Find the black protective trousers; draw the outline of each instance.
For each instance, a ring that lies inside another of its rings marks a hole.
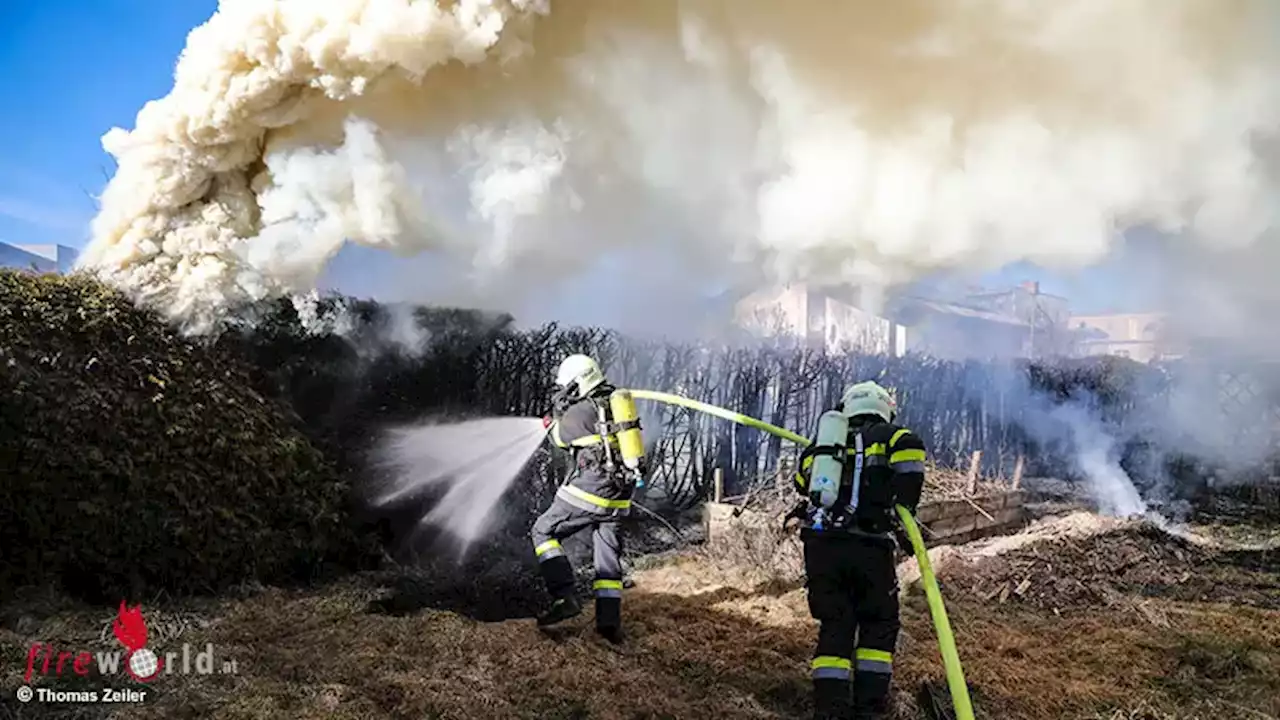
[[[811,613],[819,623],[819,635],[811,667],[814,691],[815,718],[821,720],[887,718],[893,655],[900,627],[898,593],[892,539],[853,536],[807,530],[803,534],[808,600]]]
[[[603,629],[618,629],[621,625],[622,569],[621,565],[622,539],[617,515],[596,513],[572,505],[557,497],[549,508],[534,522],[531,534],[540,569],[550,595],[554,598],[566,597],[574,593],[574,570],[560,543],[580,531],[591,528],[593,537],[595,578],[593,584],[595,598],[597,627]]]

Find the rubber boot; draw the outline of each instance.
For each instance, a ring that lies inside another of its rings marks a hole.
[[[849,680],[839,679],[824,679],[813,680],[814,697],[814,720],[851,720],[853,711],[850,697],[851,687]]]
[[[538,618],[538,626],[544,626],[555,624],[574,617],[582,612],[582,605],[574,594],[574,575],[572,565],[566,557],[560,556],[544,561],[539,565],[548,593],[553,597],[553,603],[550,609]]]
[[[558,556],[540,563],[539,569],[548,593],[553,598],[567,597],[573,593],[575,583],[574,570],[569,560],[563,556]]]
[[[623,643],[625,639],[624,632],[620,626],[596,626],[596,633],[612,644],[619,645]]]
[[[890,674],[861,672],[857,672],[854,676],[854,711],[852,716],[854,720],[884,720],[889,717],[889,706],[891,678]]]
[[[548,611],[537,618],[537,625],[543,627],[556,624],[573,618],[581,614],[583,607],[576,597],[570,595],[565,597],[557,598]]]
[[[606,639],[615,644],[620,644],[623,639],[621,624],[621,599],[616,597],[596,597],[595,604],[596,632]]]

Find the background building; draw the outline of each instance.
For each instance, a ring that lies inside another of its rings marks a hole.
[[[904,297],[894,301],[890,312],[905,329],[907,350],[946,359],[981,358],[1009,358],[1026,356],[1033,332],[1031,325],[1015,317],[966,304],[913,297]]]
[[[1071,327],[1079,337],[1077,342],[1080,354],[1085,356],[1100,355],[1114,355],[1145,363],[1175,356],[1165,337],[1165,315],[1158,313],[1118,313],[1110,314],[1072,316],[1069,321]]]
[[[1037,283],[1027,283],[1002,291],[976,289],[953,301],[902,295],[886,302],[879,315],[863,309],[855,287],[818,288],[798,283],[771,291],[755,293],[739,302],[735,311],[739,325],[757,334],[799,336],[812,347],[822,347],[832,352],[854,349],[868,353],[901,355],[914,352],[950,359],[1033,357],[1072,353],[1074,334],[1068,327],[1069,310],[1067,298],[1041,293]]]
[[[78,254],[77,250],[68,246],[57,244],[31,245],[16,245],[0,242],[0,267],[16,268],[36,272],[68,273],[73,268]]]
[[[1069,326],[1070,304],[1068,298],[1042,292],[1038,282],[1028,281],[1006,290],[979,290],[969,293],[964,299],[964,303],[1021,323],[1027,329],[1020,357],[1037,357],[1072,354],[1076,336]]]
[[[832,292],[820,290],[804,284],[791,284],[772,290],[757,292],[739,301],[735,307],[735,322],[756,336],[797,338],[810,347],[824,349],[832,353],[853,350],[869,353],[902,355],[906,350],[905,329],[888,319],[862,310],[853,304],[832,296]]]

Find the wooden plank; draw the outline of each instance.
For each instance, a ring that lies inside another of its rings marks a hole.
[[[1021,523],[1010,523],[1003,525],[997,525],[961,532],[957,532],[943,536],[931,536],[926,539],[926,545],[932,547],[940,545],[959,545],[1007,532],[1019,526]]]
[[[930,503],[920,505],[917,509],[916,517],[920,522],[929,523],[934,521],[940,518],[943,510],[943,505],[939,503]]]
[[[723,501],[724,493],[723,469],[718,467],[714,469],[713,478],[714,487],[713,492],[713,502],[720,503]]]
[[[998,528],[1019,523],[1023,515],[1023,509],[1021,504],[1010,505],[1010,499],[1004,496],[988,496],[983,503],[986,516],[967,501],[949,502],[948,513],[928,524],[937,538],[952,541],[957,537],[992,528]]]
[[[1005,508],[1007,503],[1007,498],[1003,495],[990,495],[978,498],[975,498],[972,502],[988,514],[994,514],[999,512]]]
[[[733,518],[733,513],[737,506],[717,503],[705,503],[704,508],[704,515],[706,534],[708,540],[718,539],[724,535],[729,528]]]
[[[939,539],[934,544],[948,544],[957,545],[964,544],[972,540],[976,534],[973,530],[968,532],[959,533]]]
[[[951,517],[954,511],[954,504],[946,502],[937,502],[931,508],[930,521],[936,522]]]
[[[930,530],[934,538],[947,538],[958,533],[957,522],[955,519],[944,519],[933,522],[929,526]]]
[[[995,513],[991,519],[979,516],[975,520],[975,529],[983,529],[997,527],[1002,527],[1018,521],[1022,515],[1022,508],[1008,508]]]
[[[937,500],[921,505],[917,513],[917,518],[923,522],[930,522],[962,516],[975,512],[973,505],[977,505],[990,514],[994,514],[1006,508],[1020,506],[1025,502],[1025,493],[998,493],[978,496],[971,499],[951,500]]]
[[[949,537],[960,533],[972,531],[975,527],[977,513],[971,513],[967,515],[944,519],[936,522],[929,526],[938,537]]]

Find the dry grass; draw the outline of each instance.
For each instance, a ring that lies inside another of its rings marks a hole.
[[[974,490],[970,490],[967,470],[936,466],[931,463],[926,472],[926,483],[922,496],[924,502],[961,499],[976,496],[1009,492],[1012,488],[1010,479],[979,477]]]
[[[426,609],[396,617],[373,610],[386,593],[383,577],[368,575],[312,592],[266,591],[245,599],[151,610],[152,624],[188,629],[158,646],[213,643],[220,656],[237,659],[237,675],[165,676],[154,682],[151,702],[119,711],[119,717],[244,719],[309,718],[620,718],[804,718],[809,712],[806,667],[814,636],[803,589],[793,582],[753,579],[751,573],[688,555],[640,572],[625,604],[631,637],[621,649],[606,644],[591,633],[589,614],[554,634],[539,632],[529,619],[484,624],[450,612]],[[964,588],[959,578],[946,585],[950,614],[980,717],[1007,720],[1147,720],[1280,717],[1280,610],[1204,601],[1194,596],[1142,597],[1143,585],[1122,585],[1128,604],[1083,605],[1059,614],[1036,603],[997,603]],[[28,645],[37,638],[62,647],[94,647],[112,610],[48,605],[9,610],[0,633],[0,686],[8,699],[21,677]],[[896,685],[900,720],[938,717],[945,707],[945,684],[924,600],[917,592],[905,598]],[[1234,568],[1220,582],[1254,582],[1252,594],[1275,569],[1260,565]],[[1196,570],[1213,573],[1212,556],[1196,552],[1185,556]]]
[[[988,604],[959,599],[949,604],[969,683],[980,693],[982,707],[991,718],[1106,718],[1146,708],[1155,717],[1197,718],[1240,717],[1273,717],[1280,713],[1280,612],[1162,601],[1151,602],[1152,609],[1170,619],[1169,627],[1156,626],[1131,613],[1103,609],[1069,618],[1033,612],[993,613]],[[907,652],[901,667],[903,680],[932,677],[938,673],[931,652]],[[927,644],[932,638],[912,635]],[[923,626],[923,617],[912,624]]]

